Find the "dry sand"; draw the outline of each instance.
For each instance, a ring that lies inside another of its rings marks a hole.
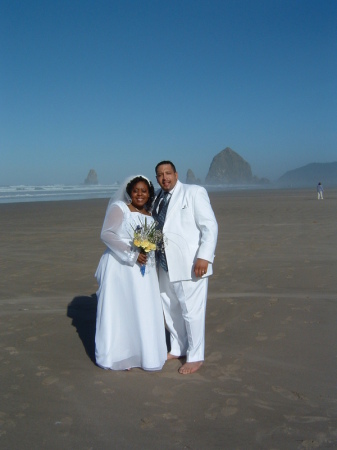
[[[216,253],[215,274],[210,281],[206,328],[206,361],[200,372],[184,377],[177,372],[181,361],[168,361],[161,372],[149,373],[136,369],[129,372],[105,371],[95,366],[93,359],[94,343],[96,282],[93,275],[104,247],[98,239],[108,200],[10,204],[0,204],[1,261],[0,298],[1,302],[0,359],[1,368],[0,445],[2,449],[271,449],[337,449],[337,294],[336,267],[337,237],[336,232],[337,190],[326,190],[324,201],[317,201],[315,190],[261,190],[210,194],[219,225],[219,241]]]

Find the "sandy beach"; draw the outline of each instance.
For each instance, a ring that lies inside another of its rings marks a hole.
[[[93,449],[226,449],[230,450],[337,449],[337,236],[336,231],[337,189],[325,189],[325,199],[318,201],[315,188],[311,190],[260,190],[211,193],[210,197],[219,225],[219,236],[213,275],[210,280],[206,324],[206,361],[200,372],[184,377],[177,372],[182,361],[168,361],[161,372],[148,373],[136,368],[129,372],[102,371],[94,363],[94,342],[97,287],[94,272],[104,248],[99,236],[108,200],[95,200],[0,204],[1,261],[0,296],[1,305],[0,356],[1,371],[0,445],[3,450],[44,449],[88,450]]]

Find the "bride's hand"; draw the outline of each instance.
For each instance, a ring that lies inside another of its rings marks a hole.
[[[143,253],[140,253],[137,259],[137,262],[142,265],[146,264],[147,260],[147,255]]]

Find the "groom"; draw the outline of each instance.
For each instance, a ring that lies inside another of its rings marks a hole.
[[[178,370],[182,374],[190,374],[196,372],[204,362],[205,332],[205,321],[208,281],[208,276],[212,275],[212,266],[217,238],[218,226],[206,190],[199,186],[182,184],[178,179],[178,174],[173,163],[169,161],[161,161],[155,168],[157,180],[161,188],[158,192],[153,211],[153,216],[163,231],[165,238],[165,253],[159,254],[159,283],[166,324],[170,335],[171,349],[167,359],[177,359],[186,356],[186,363]]]

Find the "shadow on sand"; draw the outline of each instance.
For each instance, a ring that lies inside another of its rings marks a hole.
[[[67,310],[67,316],[72,319],[72,325],[75,327],[87,354],[96,365],[95,354],[95,341],[96,323],[97,301],[96,293],[89,296],[76,296],[69,304]],[[170,337],[168,331],[165,330],[168,353],[170,350]]]
[[[95,339],[96,321],[97,299],[96,294],[92,294],[91,296],[81,296],[75,297],[67,307],[67,316],[72,319],[72,325],[75,327],[87,354],[96,365],[95,356]]]

